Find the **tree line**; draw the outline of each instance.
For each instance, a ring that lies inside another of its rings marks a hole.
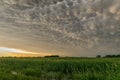
[[[117,58],[115,57],[120,57],[120,54],[116,55],[106,55],[104,56],[102,57],[108,58],[115,58],[113,57]],[[101,58],[102,56],[100,55],[95,56],[98,58]]]

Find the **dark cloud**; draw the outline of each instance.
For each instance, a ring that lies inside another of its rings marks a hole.
[[[120,47],[120,1],[118,0],[66,0],[1,0],[0,3],[0,36],[1,46],[6,46],[20,48],[41,52],[45,52],[58,53],[62,54],[67,53],[64,55],[94,55],[99,53],[119,53],[120,51],[119,49]],[[82,52],[81,54],[79,53]]]

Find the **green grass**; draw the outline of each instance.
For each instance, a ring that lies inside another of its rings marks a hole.
[[[83,58],[0,58],[0,80],[120,80],[120,59],[118,58]]]

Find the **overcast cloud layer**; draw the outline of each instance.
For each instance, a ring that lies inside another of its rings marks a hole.
[[[120,0],[0,0],[0,46],[3,47],[8,47],[21,49],[30,51],[48,53],[58,54],[62,55],[71,56],[93,56],[99,54],[116,54],[120,53]]]

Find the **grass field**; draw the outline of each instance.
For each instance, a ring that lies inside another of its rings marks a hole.
[[[0,80],[120,80],[120,59],[118,58],[0,58]]]

